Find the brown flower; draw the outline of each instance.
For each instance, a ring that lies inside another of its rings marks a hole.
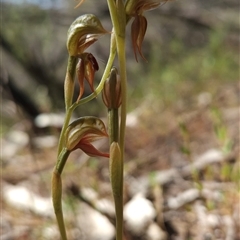
[[[133,17],[134,19],[131,28],[131,32],[133,49],[136,61],[138,61],[137,56],[137,52],[139,53],[142,58],[146,60],[142,53],[142,45],[143,41],[147,28],[147,21],[143,14],[146,10],[147,11],[157,8],[160,4],[169,1],[167,0],[129,0],[126,2],[125,9],[126,13],[129,18]]]
[[[77,64],[76,69],[78,80],[80,88],[80,92],[78,97],[77,102],[80,100],[84,92],[84,79],[86,79],[89,84],[89,85],[93,93],[94,91],[94,83],[93,85],[95,73],[99,68],[97,61],[94,56],[90,53],[81,53],[83,54],[79,55],[79,60]]]
[[[66,138],[66,149],[69,151],[73,151],[77,149],[80,149],[88,155],[91,156],[96,156],[109,157],[109,153],[105,153],[100,151],[94,147],[91,143],[103,137],[107,137],[108,136],[105,125],[104,124],[99,118],[93,117],[83,117],[76,120],[69,125],[66,131],[65,140]]]
[[[136,61],[138,61],[137,56],[137,52],[139,53],[142,58],[146,60],[142,53],[142,45],[146,31],[147,27],[147,21],[145,17],[141,15],[136,15],[132,24],[131,29],[131,34],[133,49]]]

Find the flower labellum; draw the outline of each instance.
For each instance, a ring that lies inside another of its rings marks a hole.
[[[108,33],[103,27],[100,21],[95,15],[91,14],[86,14],[77,18],[71,25],[68,31],[67,46],[68,51],[70,56],[76,56],[84,52],[86,48],[87,48],[92,44],[102,35]]]
[[[105,125],[104,125],[103,121],[98,118],[90,116],[88,117],[83,117],[76,120],[69,125],[66,131],[65,137],[66,141],[65,146],[68,151],[73,151],[79,148],[80,149],[88,155],[91,156],[96,156],[109,157],[109,153],[105,153],[98,150],[94,147],[91,143],[103,137],[107,137],[108,136]]]

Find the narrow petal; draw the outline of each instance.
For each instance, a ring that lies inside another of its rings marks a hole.
[[[88,82],[92,92],[94,92],[94,81],[95,71],[92,66],[90,62],[86,65],[85,77],[87,81]]]
[[[138,63],[137,55],[137,51],[138,47],[137,46],[137,42],[140,26],[140,22],[138,16],[136,16],[133,21],[133,22],[131,26],[131,32],[132,44],[135,57],[135,58]]]
[[[137,55],[137,51],[143,59],[146,60],[142,53],[142,45],[146,31],[147,27],[147,21],[145,17],[141,15],[136,15],[132,24],[131,29],[133,50],[134,52],[136,61],[138,62]]]
[[[95,57],[91,54],[88,54],[88,59],[92,64],[92,65],[96,72],[97,71],[99,70],[99,66],[97,61]]]
[[[94,82],[95,72],[99,69],[98,64],[95,58],[92,54],[89,53],[87,56],[85,62],[86,60],[85,66],[86,70],[85,68],[85,77],[89,84],[92,91],[93,93],[94,91]]]
[[[77,101],[78,102],[81,98],[84,92],[84,81],[85,73],[84,62],[83,60],[79,60],[79,61],[76,67],[77,76],[79,84],[80,90],[79,95]]]
[[[140,26],[139,32],[137,40],[137,45],[138,51],[141,56],[145,61],[147,59],[143,56],[142,51],[142,45],[146,31],[147,27],[147,21],[145,17],[143,16],[139,16]]]

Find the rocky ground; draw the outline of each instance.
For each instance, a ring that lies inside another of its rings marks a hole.
[[[206,92],[194,97],[190,108],[180,101],[171,108],[166,108],[154,100],[146,99],[141,106],[128,115],[126,142],[125,182],[125,208],[124,213],[125,225],[124,240],[205,239],[222,239],[235,240],[240,239],[239,166],[239,85],[234,82],[220,87],[216,95]],[[23,118],[13,102],[6,101],[4,105],[4,111],[15,113],[18,119],[8,133],[1,139],[2,145],[2,163],[1,167],[2,183],[1,206],[1,239],[5,240],[16,239],[59,239],[59,235],[57,230],[50,197],[50,191],[51,171],[55,163],[57,138],[62,119],[62,115],[43,115],[35,119],[35,128],[29,127],[29,121]],[[103,240],[114,239],[114,209],[108,175],[108,160],[89,158],[80,151],[71,155],[63,175],[63,192],[64,210],[68,231],[69,239]],[[99,147],[106,150],[107,142],[99,142]]]

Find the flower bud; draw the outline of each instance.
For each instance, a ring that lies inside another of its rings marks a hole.
[[[116,109],[120,107],[122,101],[121,88],[121,82],[120,77],[117,72],[117,70],[114,66],[111,70],[111,72],[109,78],[105,81],[103,90],[102,95],[103,101],[105,105],[106,105],[108,109]]]
[[[84,52],[84,50],[96,41],[97,41],[98,37],[101,35],[108,33],[103,27],[100,21],[95,15],[91,14],[86,14],[77,18],[71,25],[68,31],[67,45],[68,51],[70,56],[76,56]]]

